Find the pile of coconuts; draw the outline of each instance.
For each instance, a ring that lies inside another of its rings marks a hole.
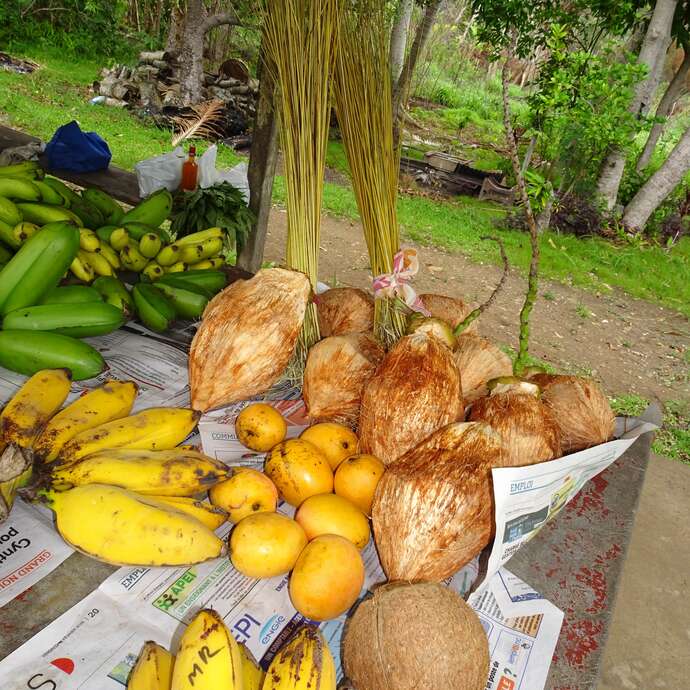
[[[304,397],[308,415],[319,422],[329,418],[349,424],[359,435],[360,451],[378,456],[386,466],[372,504],[372,525],[379,558],[388,581],[360,604],[347,624],[343,642],[344,669],[355,690],[483,690],[489,667],[488,640],[477,616],[461,597],[441,584],[488,546],[495,530],[491,469],[521,466],[547,461],[611,440],[614,430],[614,416],[603,390],[591,379],[526,370],[520,378],[513,375],[512,361],[496,344],[476,332],[474,323],[460,334],[455,331],[472,309],[461,300],[438,295],[420,296],[431,316],[410,315],[407,333],[385,352],[373,342],[373,301],[366,292],[353,288],[338,288],[319,296],[317,306],[321,332],[329,334],[309,351],[304,380]],[[347,376],[343,375],[345,362],[351,363]]]

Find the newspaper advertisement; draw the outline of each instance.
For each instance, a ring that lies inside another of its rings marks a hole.
[[[58,567],[74,551],[62,539],[53,527],[49,511],[17,501],[14,506],[8,519],[0,525],[0,607],[4,605],[40,580]]]
[[[492,469],[495,506],[495,536],[487,567],[486,579],[482,586],[526,543],[536,536],[543,526],[557,515],[591,478],[604,470],[630,447],[640,435],[658,428],[644,419],[618,418],[615,440],[551,461],[521,467]]]

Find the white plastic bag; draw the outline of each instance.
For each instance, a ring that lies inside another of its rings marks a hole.
[[[143,198],[160,189],[165,188],[172,192],[176,191],[180,186],[182,170],[182,165],[185,159],[185,153],[182,147],[178,147],[171,152],[143,160],[137,163],[135,167],[139,188],[139,194]]]
[[[247,178],[247,164],[243,162],[228,170],[218,171],[216,167],[217,150],[217,146],[214,144],[206,150],[199,160],[199,186],[202,188],[207,188],[219,183],[226,181],[230,183],[241,191],[246,201],[248,201],[249,195],[249,188]]]

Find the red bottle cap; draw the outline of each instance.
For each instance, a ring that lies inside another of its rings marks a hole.
[[[196,155],[196,150],[195,146],[191,145],[189,149],[189,155]]]

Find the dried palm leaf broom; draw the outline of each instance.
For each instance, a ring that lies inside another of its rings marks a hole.
[[[370,259],[371,270],[374,277],[392,272],[394,255],[398,252],[400,242],[396,207],[400,152],[394,144],[391,82],[389,62],[390,20],[385,3],[374,0],[355,0],[346,6],[341,16],[333,88],[336,111]],[[389,345],[405,332],[405,316],[396,308],[394,299],[375,299],[374,331],[377,338]]]
[[[487,636],[477,615],[459,595],[444,585],[436,583],[411,584],[396,582],[376,588],[372,597],[364,600],[347,623],[343,640],[343,662],[346,675],[359,690],[483,690],[488,679],[490,658]]]
[[[356,428],[359,419],[361,400],[364,387],[373,374],[384,355],[384,351],[370,333],[352,333],[347,335],[324,338],[310,349],[304,373],[303,396],[309,418],[314,421],[332,421]]]
[[[493,526],[493,501],[490,469],[500,461],[504,440],[488,425],[481,423],[454,423],[438,430],[388,466],[377,487],[372,508],[372,521],[377,549],[382,566],[389,580],[423,581],[438,581],[451,576],[478,554],[489,542]]]
[[[278,380],[283,373],[294,351],[311,291],[309,280],[303,273],[277,268],[260,270],[252,279],[235,282],[218,294],[208,305],[192,342],[189,358],[189,376],[193,409],[204,411],[250,397],[266,390]]]
[[[374,313],[374,301],[370,294],[361,289],[350,287],[328,289],[316,298],[320,335],[323,337],[343,335],[349,333],[358,333],[369,332],[373,330]]]
[[[460,376],[451,351],[438,338],[421,333],[402,337],[386,355],[364,388],[359,421],[360,451],[374,455],[387,465],[416,445],[435,430],[457,420],[462,410],[462,393]]]
[[[283,156],[287,197],[287,236],[286,259],[288,267],[304,272],[314,288],[317,280],[321,206],[327,141],[330,117],[330,76],[333,70],[335,39],[338,24],[339,0],[268,0],[263,7],[263,39],[269,65],[278,86],[276,107],[280,123],[280,141]],[[318,322],[314,305],[309,305],[300,339],[298,361],[305,362],[307,349],[319,339]]]

